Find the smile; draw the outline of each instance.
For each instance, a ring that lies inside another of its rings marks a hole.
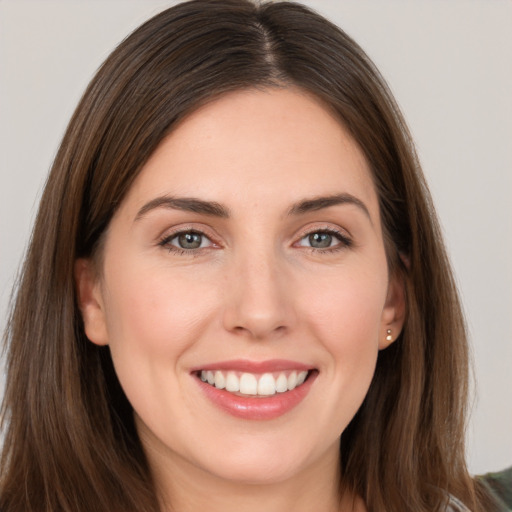
[[[311,366],[292,361],[276,360],[258,362],[243,360],[222,362],[215,363],[192,369],[191,373],[206,399],[222,411],[230,415],[247,420],[272,420],[287,414],[297,407],[307,396],[319,374],[318,370]]]
[[[198,373],[201,380],[218,389],[224,389],[229,392],[249,396],[271,396],[277,393],[284,393],[293,390],[304,383],[307,377],[309,372],[304,370],[298,370],[275,372],[269,372],[261,374],[253,374],[255,373],[215,370],[203,370]]]

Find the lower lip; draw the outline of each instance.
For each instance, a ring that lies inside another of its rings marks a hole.
[[[233,416],[249,420],[268,420],[277,418],[285,414],[293,409],[301,403],[308,393],[317,375],[317,372],[311,372],[305,382],[291,391],[280,393],[266,397],[256,396],[242,396],[236,395],[223,389],[219,389],[203,381],[196,376],[193,376],[208,399],[221,409]]]

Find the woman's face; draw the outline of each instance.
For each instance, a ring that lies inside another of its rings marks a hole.
[[[372,380],[378,351],[388,345],[387,328],[395,340],[403,323],[403,289],[388,273],[377,198],[365,157],[340,123],[316,100],[297,89],[272,89],[265,91],[249,90],[228,94],[193,113],[163,141],[142,170],[110,223],[105,242],[101,275],[96,277],[88,261],[77,262],[80,299],[87,335],[93,343],[109,345],[118,378],[133,408],[140,437],[153,467],[186,469],[240,482],[273,482],[337,465],[339,437],[360,406]]]

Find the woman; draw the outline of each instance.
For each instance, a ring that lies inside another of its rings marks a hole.
[[[359,47],[338,28],[303,7],[289,3],[253,4],[242,0],[193,1],[165,11],[140,27],[112,53],[89,86],[70,123],[45,188],[8,333],[10,344],[5,409],[9,421],[2,460],[1,510],[177,510],[219,509],[315,510],[491,510],[490,498],[468,475],[464,460],[463,432],[468,352],[459,302],[431,204],[405,124],[380,75]]]

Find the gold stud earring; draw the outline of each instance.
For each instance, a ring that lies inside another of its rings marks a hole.
[[[392,341],[391,329],[387,329],[387,332],[386,341]]]

